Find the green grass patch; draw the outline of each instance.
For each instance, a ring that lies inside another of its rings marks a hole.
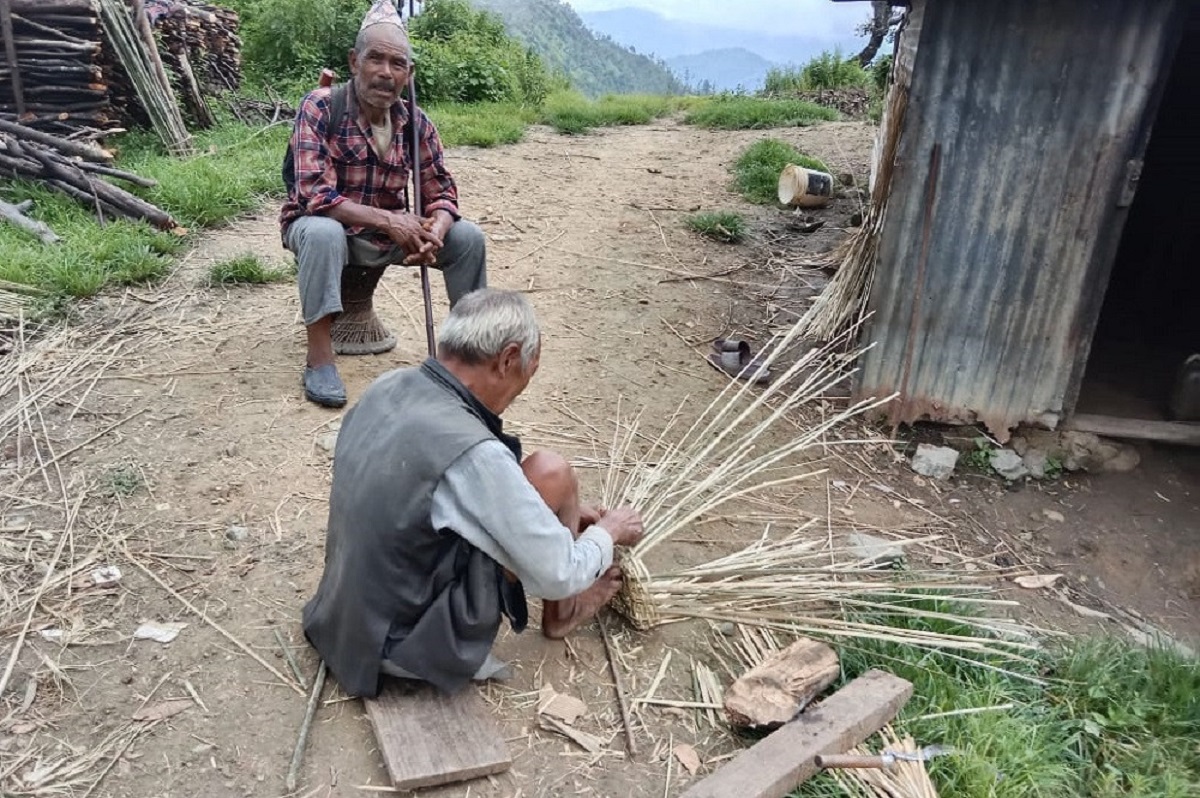
[[[437,128],[444,145],[448,147],[463,146],[494,147],[499,145],[518,143],[523,137],[527,126],[539,120],[537,111],[526,106],[508,103],[480,103],[469,105],[454,104],[437,106],[426,109]]]
[[[186,247],[186,242],[174,234],[158,231],[145,223],[111,219],[101,227],[91,209],[33,183],[17,181],[4,184],[3,196],[12,203],[31,198],[34,204],[27,214],[48,224],[63,239],[59,244],[47,245],[10,225],[0,225],[0,279],[36,286],[60,295],[75,297],[92,296],[108,284],[127,285],[147,282],[162,278],[170,268],[171,257]]]
[[[641,95],[606,95],[596,100],[591,100],[576,92],[562,91],[551,95],[544,103],[539,121],[553,127],[561,133],[572,135],[582,134],[593,128],[615,126],[647,124],[655,119],[668,115],[679,106],[673,99],[663,96]]]
[[[685,217],[684,222],[693,231],[710,239],[724,243],[738,243],[744,239],[746,232],[746,225],[742,216],[734,212],[707,212],[695,214]]]
[[[779,175],[787,164],[795,164],[807,168],[825,172],[829,171],[825,164],[817,159],[802,153],[790,144],[777,139],[768,138],[758,141],[746,149],[734,165],[736,189],[748,200],[760,204],[777,203]]]
[[[47,223],[63,239],[58,245],[45,245],[11,225],[0,225],[0,278],[43,288],[61,296],[88,297],[108,286],[152,282],[166,275],[173,257],[188,245],[187,239],[140,222],[110,219],[101,225],[92,209],[31,182],[0,182],[0,191],[8,201],[34,200],[29,216]],[[116,143],[118,167],[157,180],[160,185],[145,190],[112,181],[166,210],[189,231],[214,226],[258,207],[265,197],[282,194],[280,167],[289,132],[288,124],[259,129],[229,122],[195,137],[197,155],[183,159],[169,157],[150,133],[140,131],[123,136]]]
[[[1008,674],[979,665],[1001,666],[1000,662],[926,651],[882,641],[859,641],[840,650],[844,682],[876,666],[914,682],[914,694],[894,724],[922,745],[937,743],[953,747],[957,753],[936,758],[928,767],[941,795],[965,798],[1159,797],[1195,797],[1200,773],[1200,661],[1165,649],[1144,649],[1119,640],[1074,640],[1062,648],[1047,650],[1033,662],[1004,664]],[[947,620],[882,614],[868,619],[896,627],[965,633]],[[822,775],[806,783],[795,795],[804,798],[844,795],[829,777]],[[924,717],[964,709],[1008,705],[1013,708],[941,717]],[[927,609],[950,609],[929,602]],[[1031,680],[1043,677],[1044,686]]]
[[[253,128],[237,123],[229,123],[195,136],[196,155],[186,158],[174,158],[163,153],[156,140],[143,133],[126,137],[120,144],[122,155],[120,162],[123,167],[158,181],[158,187],[138,191],[148,200],[171,213],[178,222],[188,228],[211,227],[257,208],[266,197],[282,195],[281,164],[290,134],[290,123],[267,128]]]
[[[210,282],[214,284],[264,284],[287,281],[293,276],[290,271],[267,264],[255,254],[248,253],[216,263],[211,268],[209,274]]]
[[[823,121],[836,121],[839,117],[838,111],[810,102],[792,99],[772,99],[743,96],[720,96],[696,104],[684,116],[685,123],[707,128],[732,130],[741,129],[762,129],[811,125]]]

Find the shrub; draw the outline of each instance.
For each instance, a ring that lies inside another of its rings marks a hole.
[[[428,0],[421,14],[412,20],[409,31],[417,67],[415,75],[419,100],[424,104],[443,102],[540,102],[546,95],[551,79],[540,59],[507,34],[502,22],[493,14],[476,10],[464,0]],[[322,68],[332,68],[344,79],[348,77],[347,58],[355,40],[365,8],[364,0],[239,0],[235,4],[243,14],[244,55],[249,79],[275,84],[290,94],[301,95],[315,86]]]
[[[867,72],[856,60],[844,58],[839,50],[831,52],[826,51],[813,58],[800,69],[799,83],[804,91],[812,91],[826,89],[859,88],[866,87],[871,84],[871,77]]]

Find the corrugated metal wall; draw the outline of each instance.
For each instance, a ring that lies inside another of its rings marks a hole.
[[[971,0],[932,0],[927,5],[870,304],[873,315],[864,337],[878,344],[864,357],[857,392],[864,396],[901,391],[892,420],[982,421],[997,436],[1023,421],[1055,426],[1074,401],[1123,219],[1118,203],[1130,161],[1143,151],[1161,74],[1173,53],[1186,0],[1011,0],[981,3]]]

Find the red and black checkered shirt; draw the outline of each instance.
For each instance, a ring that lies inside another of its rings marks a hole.
[[[295,121],[291,142],[294,160],[295,182],[280,212],[280,225],[284,234],[292,221],[304,215],[322,215],[343,202],[350,201],[377,208],[407,210],[404,191],[411,172],[410,148],[403,140],[408,120],[407,102],[397,101],[391,108],[393,127],[392,145],[382,160],[371,145],[371,130],[360,127],[353,87],[348,87],[347,111],[334,135],[328,133],[331,88],[317,88],[303,99]],[[436,129],[422,109],[418,108],[422,199],[422,210],[427,215],[440,208],[459,218],[456,183],[444,164],[442,145]],[[375,233],[371,239],[383,251],[393,244],[385,234]],[[351,235],[363,232],[363,227],[349,227],[346,232]]]

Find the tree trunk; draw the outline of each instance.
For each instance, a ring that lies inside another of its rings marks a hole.
[[[887,0],[871,0],[872,14],[871,20],[863,27],[868,36],[868,41],[864,48],[855,58],[861,66],[866,67],[875,57],[887,36],[892,20],[891,3]]]

